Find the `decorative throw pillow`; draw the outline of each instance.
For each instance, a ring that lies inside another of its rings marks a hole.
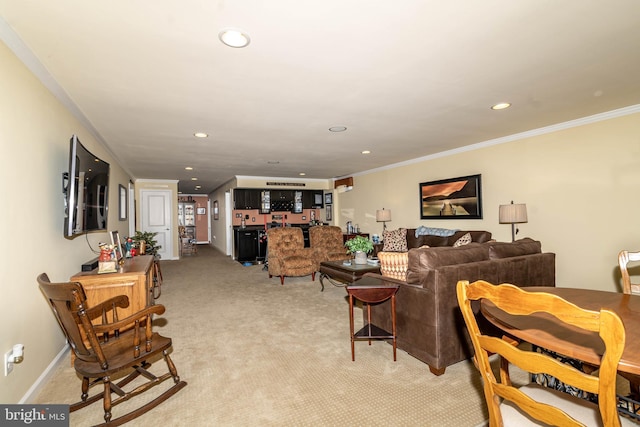
[[[453,245],[453,247],[458,247],[466,245],[472,242],[472,239],[470,233],[466,233],[456,241]]]
[[[379,252],[378,257],[380,261],[380,265],[381,275],[404,281],[406,280],[408,265],[408,252]]]
[[[406,237],[406,229],[400,227],[400,229],[389,231],[384,230],[383,235],[383,251],[390,252],[407,252],[408,250],[407,242]]]

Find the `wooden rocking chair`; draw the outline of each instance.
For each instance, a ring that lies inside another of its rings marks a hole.
[[[118,319],[118,308],[126,308],[129,304],[128,296],[123,295],[112,298],[93,307],[87,307],[85,292],[78,282],[51,283],[47,275],[43,273],[37,279],[40,289],[48,300],[55,316],[67,339],[75,355],[74,368],[82,378],[81,401],[69,406],[72,412],[103,399],[105,425],[114,426],[120,425],[145,413],[158,405],[188,384],[180,380],[176,368],[168,354],[173,341],[152,331],[152,314],[164,314],[165,308],[161,305],[152,305],[122,320]],[[128,400],[161,383],[171,377],[175,384],[153,400],[130,412],[112,420],[112,407]],[[158,377],[146,370],[152,364],[148,361],[154,359],[160,352],[168,365],[168,372]],[[140,376],[149,380],[129,391],[122,388]],[[104,389],[89,398],[89,388],[99,383],[103,383]],[[115,383],[111,382],[111,376],[122,371],[131,371],[124,378]]]

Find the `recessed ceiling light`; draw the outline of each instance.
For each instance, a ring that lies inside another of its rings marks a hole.
[[[199,179],[196,177],[192,177],[191,179],[192,181],[196,181]]]
[[[247,34],[240,30],[236,29],[225,29],[220,32],[218,36],[221,41],[226,45],[230,47],[237,48],[242,48],[247,46],[250,42],[250,38]]]
[[[184,170],[193,170],[193,167],[188,166],[184,168],[186,169]]]
[[[348,129],[344,126],[336,126],[329,128],[329,131],[334,132],[343,132],[347,130]]]
[[[369,154],[371,153],[370,150],[365,150],[360,153],[362,154]]]
[[[304,176],[307,174],[303,172],[301,172],[300,171],[299,176]]]
[[[199,185],[195,186],[196,191],[197,190],[202,188],[200,187],[202,186]]]
[[[506,102],[502,102],[494,105],[490,108],[493,110],[500,110],[508,108],[512,105],[511,104]]]
[[[204,138],[208,137],[208,134],[203,132],[198,132],[194,133],[194,136],[198,138]]]

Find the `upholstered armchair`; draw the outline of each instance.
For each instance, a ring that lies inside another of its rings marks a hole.
[[[312,280],[315,280],[316,265],[314,248],[304,248],[304,238],[301,228],[297,227],[279,227],[267,229],[267,241],[268,267],[269,277],[279,276],[282,285],[286,276],[301,276],[312,275]]]
[[[343,243],[343,236],[341,228],[336,226],[314,226],[309,229],[309,234],[310,246],[316,250],[316,269],[319,271],[320,263],[326,261],[338,261],[351,259]]]

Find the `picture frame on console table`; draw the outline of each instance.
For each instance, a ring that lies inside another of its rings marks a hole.
[[[111,243],[114,247],[114,256],[115,260],[119,262],[123,257],[121,241],[119,236],[119,232],[117,231],[112,231],[110,234],[111,239]]]
[[[420,196],[420,219],[482,219],[481,174],[465,176],[421,183],[419,184]]]

